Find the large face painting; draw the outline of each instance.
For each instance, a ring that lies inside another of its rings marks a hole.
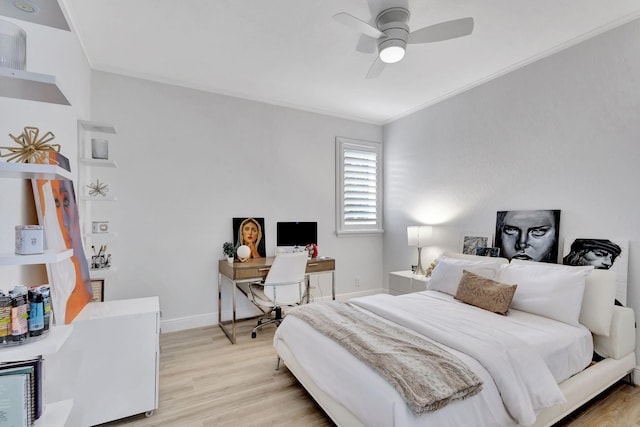
[[[542,262],[557,263],[560,219],[560,210],[515,210],[497,212],[495,240],[495,246],[500,248],[500,255],[510,260],[511,258]]]
[[[251,251],[250,258],[259,258],[267,256],[266,255],[264,233],[264,218],[244,217],[246,218],[233,218],[233,226],[234,240],[236,249],[242,245],[248,246]]]
[[[68,259],[55,263],[47,264],[47,270],[51,287],[51,294],[54,316],[57,324],[69,324],[93,297],[89,276],[88,264],[84,253],[80,229],[78,209],[72,181],[64,180],[32,180],[37,212],[40,225],[44,226],[45,241],[48,249],[56,250],[73,249],[73,255]]]
[[[628,241],[621,239],[570,238],[566,238],[564,243],[563,260],[563,264],[567,265],[580,266],[590,265],[597,269],[611,270],[616,272],[617,287],[616,298],[621,304],[626,305],[627,285],[628,253]]]

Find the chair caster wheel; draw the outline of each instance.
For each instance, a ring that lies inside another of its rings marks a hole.
[[[257,337],[257,333],[256,332],[252,332],[251,334],[251,338],[255,338]]]

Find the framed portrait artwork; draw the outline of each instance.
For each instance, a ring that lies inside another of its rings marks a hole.
[[[495,246],[499,248],[501,256],[510,260],[514,258],[532,261],[554,263],[558,263],[558,250],[560,219],[560,210],[514,210],[497,212],[495,237]]]
[[[251,252],[249,258],[259,258],[266,257],[264,230],[264,218],[248,217],[244,217],[242,218],[233,218],[233,231],[234,245],[236,249],[240,246],[244,245],[248,246]]]
[[[617,287],[616,296],[616,300],[626,306],[628,261],[628,248],[629,244],[628,240],[622,239],[586,238],[572,238],[565,238],[562,262],[565,265],[571,265],[578,266],[591,265],[598,269],[611,270],[616,272]]]

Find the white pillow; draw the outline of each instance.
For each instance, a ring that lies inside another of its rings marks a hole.
[[[616,272],[609,270],[595,269],[587,276],[579,321],[595,334],[603,336],[609,336],[614,308],[615,299],[617,290],[617,276]]]
[[[543,316],[573,325],[578,325],[585,285],[585,278],[593,270],[592,266],[579,267],[540,263],[530,264],[513,263],[503,267],[498,274],[498,281],[507,284],[517,284],[518,287],[511,303],[512,308]]]
[[[466,270],[489,279],[495,279],[498,271],[502,263],[498,261],[494,261],[490,258],[484,257],[477,257],[485,259],[478,260],[458,259],[440,256],[427,284],[427,289],[431,290],[435,290],[455,296],[458,286],[463,274],[463,270]]]
[[[617,275],[615,271],[595,269],[586,277],[581,309],[579,318],[579,322],[588,328],[592,333],[603,336],[609,336],[614,307],[614,303],[617,290]],[[562,265],[543,263],[513,259],[510,264],[527,264],[563,267]]]

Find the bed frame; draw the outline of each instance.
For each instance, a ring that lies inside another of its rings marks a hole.
[[[621,379],[627,378],[630,383],[634,382],[633,373],[636,365],[635,344],[635,319],[633,309],[614,305],[609,336],[594,335],[594,348],[604,359],[591,365],[579,373],[560,383],[560,388],[568,401],[564,404],[547,408],[538,414],[535,427],[550,426],[565,417]],[[363,426],[362,422],[355,417],[347,408],[319,388],[305,370],[304,363],[300,363],[285,342],[276,338],[274,346],[279,356],[291,372],[314,399],[338,426]]]

